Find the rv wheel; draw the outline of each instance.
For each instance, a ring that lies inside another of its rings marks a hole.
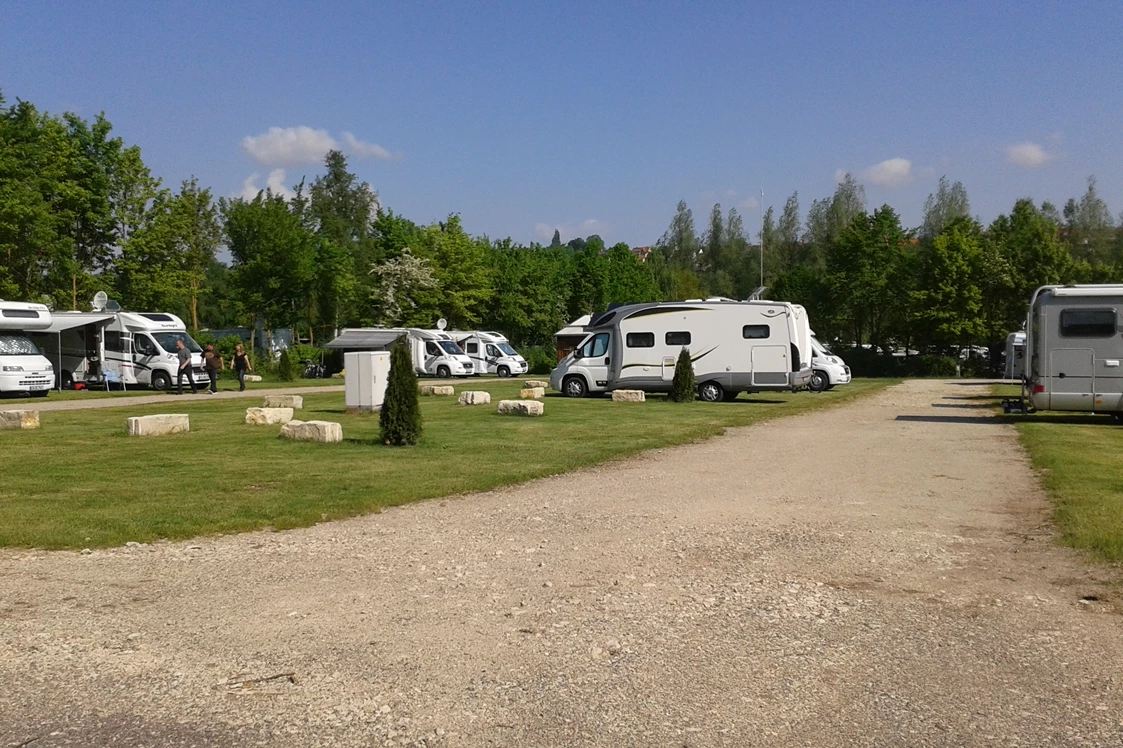
[[[808,384],[808,389],[813,392],[822,392],[829,389],[829,379],[825,372],[814,370],[811,378]]]
[[[509,368],[505,366],[498,367],[497,373],[500,378],[507,378],[511,376]]]
[[[74,389],[74,384],[73,375],[68,371],[62,371],[60,376],[62,389],[69,390]]]
[[[1123,425],[1123,413],[1119,412],[1113,412],[1110,414],[1113,425]]]
[[[721,402],[725,397],[725,391],[720,385],[714,382],[706,382],[699,386],[699,398],[706,402]]]
[[[166,372],[158,371],[153,373],[151,382],[154,389],[161,391],[168,390],[171,386],[171,380],[169,375]]]
[[[438,378],[446,379],[450,377],[450,371],[449,367],[443,365],[438,367],[436,373]]]
[[[585,396],[587,392],[587,387],[585,382],[581,377],[575,376],[571,376],[566,379],[563,384],[563,389],[565,396],[573,398],[580,398]]]

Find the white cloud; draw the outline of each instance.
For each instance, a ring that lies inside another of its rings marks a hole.
[[[257,182],[262,175],[256,171],[244,180],[241,191],[237,196],[247,200],[253,200],[262,189],[269,189],[275,194],[283,195],[287,199],[291,199],[295,195],[286,185],[286,169],[274,169],[267,175],[265,187],[258,186]]]
[[[895,187],[904,185],[913,181],[912,164],[908,159],[898,157],[886,160],[867,169],[864,174],[865,178],[875,186],[884,187]]]
[[[1056,156],[1045,151],[1041,145],[1028,141],[1009,146],[1006,150],[1007,162],[1025,168],[1037,168],[1055,159]]]
[[[360,140],[350,132],[340,133],[341,142],[333,137],[325,130],[318,130],[305,126],[283,128],[273,126],[266,132],[256,136],[247,136],[242,139],[242,147],[251,157],[264,167],[284,167],[320,164],[329,150],[342,150],[349,155],[358,158],[376,158],[382,160],[395,159],[395,155],[378,145]]]

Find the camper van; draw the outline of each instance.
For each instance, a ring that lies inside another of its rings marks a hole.
[[[450,333],[439,330],[426,330],[415,328],[350,328],[341,331],[340,335],[327,344],[328,348],[346,351],[367,351],[388,350],[397,339],[405,337],[415,371],[419,376],[434,376],[442,378],[472,376],[475,367]]]
[[[656,302],[621,306],[593,317],[586,338],[552,370],[550,387],[571,397],[619,389],[637,389],[649,392],[669,392],[678,355],[683,347],[690,349],[700,399],[711,402],[732,399],[739,393],[772,390],[796,390],[806,387],[813,373],[810,364],[810,327],[802,310],[787,302],[761,301],[695,300],[683,302]]]
[[[811,344],[812,354],[811,358],[812,376],[808,384],[808,389],[814,392],[821,392],[842,384],[848,384],[851,380],[851,374],[850,369],[841,358],[837,356],[812,333]]]
[[[496,332],[476,331],[472,332],[454,332],[452,335],[473,364],[475,375],[496,375],[503,378],[524,374],[529,370],[526,360],[512,347],[504,336]]]
[[[27,393],[32,396],[45,397],[54,386],[55,378],[52,365],[28,335],[29,332],[46,329],[51,323],[51,313],[46,305],[33,303],[0,301],[0,393]]]
[[[102,311],[86,312],[68,311],[54,313],[50,327],[32,335],[58,373],[62,388],[71,388],[77,383],[129,387],[149,386],[158,390],[167,390],[177,382],[178,364],[176,341],[181,339],[191,354],[191,375],[198,386],[209,385],[209,379],[202,367],[202,349],[189,335],[182,320],[173,314],[157,312],[140,312]]]
[[[1005,365],[1003,379],[1020,381],[1025,377],[1026,332],[1012,332],[1007,336],[1005,350]]]
[[[1123,422],[1123,327],[1119,313],[1123,310],[1123,285],[1076,285],[1072,286],[1045,286],[1036,290],[1031,299],[1026,328],[1026,372],[1023,389],[1034,409],[1110,413],[1116,422]]]

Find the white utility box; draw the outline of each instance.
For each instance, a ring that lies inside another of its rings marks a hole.
[[[386,351],[372,351],[370,352],[348,352],[344,354],[345,382],[345,398],[346,412],[350,413],[375,412],[381,409],[384,399],[390,367],[390,353]]]

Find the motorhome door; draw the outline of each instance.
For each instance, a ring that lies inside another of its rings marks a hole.
[[[788,383],[789,363],[789,351],[787,346],[781,345],[754,345],[751,355],[752,369],[752,385],[783,385]]]
[[[676,357],[672,356],[664,356],[662,359],[661,374],[661,379],[664,381],[672,381],[674,376],[674,372],[677,361]]]
[[[1094,410],[1093,394],[1095,390],[1094,371],[1095,355],[1093,349],[1069,349],[1060,348],[1050,351],[1049,388],[1051,408],[1067,410]]]
[[[160,355],[159,349],[146,333],[134,333],[133,342],[135,367],[136,371],[136,378],[139,383],[146,384],[152,384],[152,370]]]
[[[586,370],[592,381],[591,386],[597,388],[606,387],[609,375],[610,359],[609,333],[598,333],[586,342],[581,351],[582,355],[581,364]]]

